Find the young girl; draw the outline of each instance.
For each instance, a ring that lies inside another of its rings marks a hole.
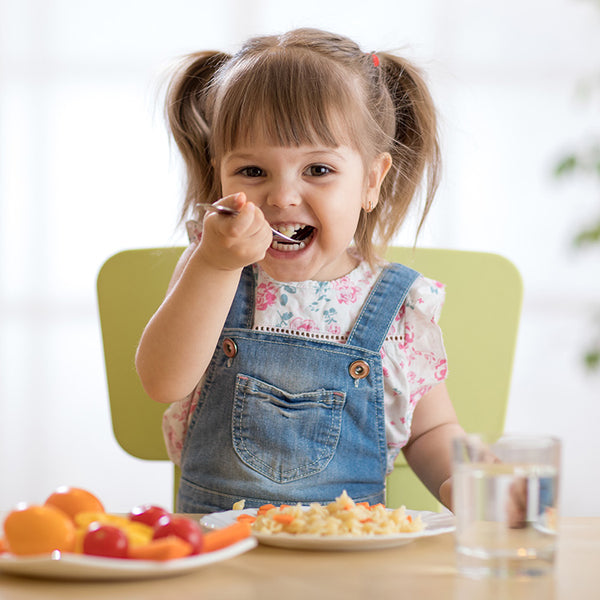
[[[379,257],[415,202],[419,185],[426,183],[422,220],[429,209],[438,180],[438,150],[435,111],[421,75],[403,59],[389,53],[365,53],[350,39],[318,30],[304,29],[249,40],[236,55],[205,51],[190,56],[171,82],[167,102],[169,125],[186,164],[188,177],[182,221],[192,216],[202,219],[201,232],[191,229],[191,242],[178,263],[166,298],[142,334],[135,364],[145,389],[156,401],[173,404],[165,413],[164,428],[169,454],[182,470],[177,509],[188,513],[229,509],[242,498],[249,507],[267,503],[330,502],[345,489],[355,501],[384,502],[385,480],[401,448],[411,468],[443,503],[450,506],[450,438],[462,431],[445,388],[446,356],[437,322],[443,299],[442,286],[401,265],[387,263]],[[200,209],[197,203],[216,203],[238,210],[237,217]],[[280,241],[271,228],[293,237],[295,242]]]

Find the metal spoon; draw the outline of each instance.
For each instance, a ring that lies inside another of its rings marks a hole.
[[[223,205],[219,205],[207,203],[197,203],[196,206],[204,209],[209,212],[213,212],[226,215],[235,216],[239,214],[239,211]],[[273,235],[281,239],[289,242],[298,243],[298,240],[286,236],[275,229],[271,227]]]

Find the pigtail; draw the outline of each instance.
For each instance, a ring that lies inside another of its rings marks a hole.
[[[393,165],[382,186],[379,203],[371,215],[366,215],[366,222],[363,226],[362,236],[372,240],[374,232],[383,249],[390,243],[407,216],[413,202],[420,201],[420,219],[416,234],[417,238],[428,212],[439,184],[441,161],[438,137],[436,111],[426,83],[417,69],[402,57],[389,53],[378,53],[367,57],[375,80],[372,102],[376,106],[380,125],[390,138],[389,150],[393,159]],[[391,102],[391,111],[384,106]],[[373,61],[373,56],[377,56],[377,62]]]
[[[180,218],[182,222],[193,212],[194,206],[197,202],[212,202],[218,198],[219,186],[214,170],[211,158],[210,143],[211,117],[212,110],[207,93],[218,69],[231,58],[228,54],[214,51],[204,51],[187,56],[179,67],[168,88],[165,108],[166,116],[173,138],[179,149],[186,166],[187,178],[186,192],[182,206]]]

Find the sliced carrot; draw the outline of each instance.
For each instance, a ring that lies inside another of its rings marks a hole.
[[[374,505],[373,505],[370,507],[372,511],[373,510],[379,508],[379,507],[384,508],[385,508],[385,505],[381,503],[379,503]]]
[[[283,504],[279,506],[279,509],[282,510],[287,508],[291,508],[291,505]]]
[[[9,551],[8,542],[7,544],[6,538],[2,537],[0,537],[0,554]]]
[[[411,515],[406,515],[406,518],[409,523],[412,523],[413,520]]]
[[[261,505],[258,509],[258,515],[263,514],[274,508],[276,508],[275,505],[271,504],[264,504],[266,505]]]
[[[294,521],[295,517],[293,515],[283,513],[285,514],[276,514],[273,516],[273,520],[281,524],[289,524]]]
[[[358,502],[357,501],[356,506],[360,506],[368,509],[370,506],[368,502]]]
[[[128,556],[131,559],[165,561],[189,556],[192,551],[192,545],[180,538],[175,536],[170,536],[153,540],[147,544],[136,546],[130,546]]]
[[[236,517],[236,520],[240,522],[247,522],[251,524],[255,522],[257,517],[249,514],[243,513]]]
[[[209,552],[214,551],[231,545],[251,535],[251,523],[244,521],[238,521],[222,529],[212,530],[204,535],[204,541],[203,552]]]

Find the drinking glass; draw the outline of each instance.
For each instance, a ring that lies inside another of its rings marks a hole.
[[[453,440],[453,507],[456,519],[455,543],[458,571],[470,577],[491,577],[535,576],[547,574],[552,570],[556,548],[558,505],[558,487],[560,463],[560,442],[556,437],[539,435],[501,435],[468,434]]]

